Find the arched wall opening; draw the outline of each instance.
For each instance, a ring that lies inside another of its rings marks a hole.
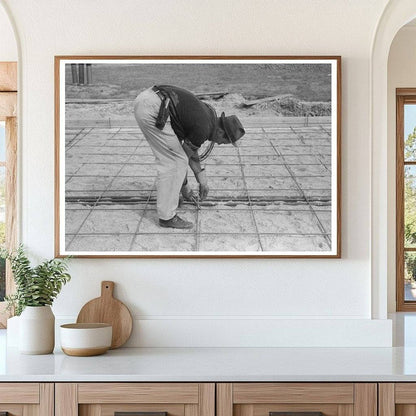
[[[371,162],[372,182],[371,191],[372,195],[371,216],[372,302],[372,319],[386,319],[388,311],[393,313],[392,306],[394,302],[394,287],[391,282],[395,279],[395,229],[392,225],[395,220],[395,209],[394,186],[391,179],[395,177],[395,152],[392,152],[392,142],[394,147],[395,135],[391,136],[391,103],[389,103],[388,74],[388,61],[390,49],[393,41],[400,29],[416,17],[416,5],[413,0],[395,0],[388,3],[380,19],[374,38],[371,59],[371,91],[370,104],[372,157]]]
[[[401,27],[393,39],[390,49],[388,61],[387,110],[388,117],[387,134],[387,150],[388,158],[387,163],[388,181],[387,185],[388,189],[388,297],[388,312],[392,313],[396,311],[396,263],[404,261],[400,259],[396,260],[396,210],[395,206],[396,202],[396,165],[398,157],[396,153],[396,118],[396,104],[397,100],[396,93],[396,88],[416,88],[416,43],[416,19]],[[407,106],[405,129],[405,138],[414,124],[413,116],[415,105]],[[415,292],[411,285],[405,282],[403,277],[402,282],[406,288],[399,288],[406,300],[413,300]],[[408,266],[404,269],[412,270],[412,262],[408,260]],[[410,174],[413,172],[414,168],[408,165],[407,168]],[[411,211],[407,210],[407,215],[411,215]],[[407,202],[405,207],[412,207]],[[412,253],[406,252],[412,258]]]

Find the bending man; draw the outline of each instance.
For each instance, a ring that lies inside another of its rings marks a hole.
[[[202,201],[208,196],[209,188],[205,171],[201,166],[198,151],[199,147],[207,140],[220,144],[232,144],[236,146],[236,142],[245,134],[245,130],[236,115],[225,117],[224,111],[219,118],[212,106],[203,102],[190,92],[178,87],[166,85],[159,85],[148,89],[140,93],[135,101],[134,112],[136,120],[155,156],[158,175],[157,182],[157,209],[160,226],[183,229],[192,228],[193,224],[180,218],[176,213],[179,201],[179,191],[188,200],[194,196],[186,178],[188,163],[191,168],[199,184],[199,196]]]

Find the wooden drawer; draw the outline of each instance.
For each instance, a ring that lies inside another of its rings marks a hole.
[[[401,416],[416,416],[416,383],[379,383],[379,412],[380,416],[392,416],[396,415]]]
[[[8,416],[54,416],[54,385],[51,383],[0,383],[0,413],[7,412]]]
[[[271,412],[285,412],[285,416],[297,416],[296,413],[301,413],[305,416],[305,412],[321,412],[325,416],[377,416],[377,383],[219,383],[217,387],[217,416],[270,416]]]
[[[147,413],[166,412],[167,416],[215,416],[215,383],[76,383],[56,383],[55,388],[55,416],[114,416],[115,412],[143,412]]]

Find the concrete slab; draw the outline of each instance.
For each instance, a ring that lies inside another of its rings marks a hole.
[[[324,128],[330,129],[330,125],[322,126],[317,124],[312,126],[277,124],[278,120],[267,123],[261,120],[246,127],[246,133],[238,148],[227,146],[216,146],[208,159],[204,161],[211,191],[199,212],[191,202],[184,201],[179,209],[179,215],[195,224],[192,230],[165,229],[158,226],[155,185],[156,176],[155,159],[151,149],[138,127],[108,128],[67,128],[66,172],[67,176],[67,240],[73,250],[81,250],[89,245],[95,250],[174,251],[247,251],[328,250],[328,237],[322,229],[329,234],[331,227],[330,199],[331,195],[330,171],[326,168],[331,166],[330,137]],[[189,169],[189,183],[196,192],[199,186]],[[81,234],[75,235],[82,223]]]
[[[77,173],[77,176],[86,176],[84,177],[93,176],[101,177],[106,176],[114,176],[120,172],[124,165],[122,164],[99,164],[89,163],[82,165]]]
[[[283,164],[285,163],[285,159],[284,159],[280,156],[274,153],[275,154],[269,154],[257,156],[251,155],[241,155],[241,163],[248,165],[251,164],[259,164],[263,165],[270,164],[274,165],[279,164]],[[312,163],[316,163],[316,159],[312,158]]]
[[[100,154],[115,155],[131,154],[132,150],[136,150],[136,146],[126,146],[121,148],[115,149],[111,147],[89,146],[76,146],[72,147],[66,151],[66,155],[79,155],[77,154],[83,155],[96,154],[94,155]]]
[[[292,177],[288,176],[281,176],[279,177],[268,178],[256,177],[246,177],[245,180],[247,187],[249,191],[253,190],[262,191],[269,191],[274,190],[283,191],[290,190],[298,190],[298,187]]]
[[[269,155],[275,155],[277,154],[274,148],[269,144],[268,145],[256,146],[250,146],[238,148],[241,156],[250,156]]]
[[[259,232],[260,233],[264,233],[283,234],[287,233],[294,234],[304,234],[313,233],[320,234],[321,230],[319,229],[317,221],[314,215],[310,212],[298,212],[264,211],[257,210],[253,211],[255,219]]]
[[[217,234],[225,233],[251,233],[255,234],[256,230],[251,211],[245,210],[217,210],[201,210],[199,213],[199,233],[219,233]]]
[[[90,164],[88,163],[99,164],[106,164],[119,163],[124,164],[129,161],[130,155],[128,154],[121,155],[113,154],[97,154],[99,155],[93,154],[66,154],[66,164],[70,163],[83,163]]]
[[[88,252],[95,251],[99,252],[104,251],[129,251],[134,235],[126,235],[109,234],[105,235],[79,235],[75,236],[69,245],[66,249],[72,251],[83,251]]]
[[[206,170],[208,176],[241,176],[242,174],[241,166],[239,165],[218,165],[220,166],[212,165],[208,165],[207,169]]]
[[[288,169],[283,165],[263,165],[259,164],[257,165],[243,165],[244,174],[246,178],[251,176],[258,177],[270,176],[274,177],[285,176],[290,176]]]
[[[138,176],[136,177],[118,177],[113,180],[108,190],[111,191],[118,190],[121,192],[126,190],[131,191],[136,190],[140,191],[144,191],[151,190],[155,188],[155,177],[142,177]]]
[[[219,234],[203,234],[200,235],[199,248],[200,251],[222,251],[229,252],[238,251],[242,252],[247,251],[252,251],[256,252],[261,251],[261,248],[258,237],[255,235],[233,234],[229,235]]]
[[[183,234],[170,235],[172,234],[163,235],[163,239],[159,234],[144,234],[136,235],[129,250],[135,251],[152,252],[164,251],[183,252],[196,250],[196,234],[187,234],[181,233]]]
[[[331,214],[331,212],[329,212],[315,211],[315,215],[317,216],[323,227],[326,233],[330,234],[332,229]]]
[[[81,177],[72,177],[66,184],[66,192],[75,191],[87,192],[92,191],[105,191],[110,184],[113,178],[108,176],[103,177],[97,176],[83,176]]]
[[[143,164],[145,163],[132,163],[130,164],[125,164],[121,171],[120,170],[119,176],[149,176],[156,177],[157,173],[156,166],[155,168],[155,163]]]
[[[65,214],[65,230],[66,234],[74,234],[78,232],[82,224],[87,217],[91,212],[91,206],[87,209],[66,209]]]
[[[298,236],[294,235],[290,236],[280,236],[262,235],[261,233],[260,238],[262,245],[264,251],[279,251],[283,252],[294,251],[309,251],[313,252],[320,251],[328,251],[330,248],[325,238],[321,236]]]
[[[155,163],[155,158],[153,154],[143,155],[145,154],[132,154],[129,160],[130,163],[141,163],[146,164]]]
[[[103,210],[95,208],[88,216],[79,231],[79,234],[99,234],[103,233],[124,234],[129,233],[127,234],[135,233],[143,214],[143,211],[133,210],[113,211],[115,210]]]
[[[327,175],[326,176],[322,176],[306,177],[308,176],[297,177],[296,180],[301,188],[304,190],[324,189],[328,190],[331,186],[331,177]]]
[[[304,165],[301,164],[297,165],[290,165],[290,169],[293,174],[298,177],[299,176],[305,176],[309,177],[318,175],[319,176],[324,176],[328,175],[330,178],[330,172],[322,165],[316,164],[318,165]]]
[[[292,189],[294,190],[284,189],[276,189],[272,190],[268,189],[269,190],[259,189],[255,190],[250,188],[247,192],[249,197],[253,200],[258,200],[263,201],[267,203],[271,203],[275,201],[292,201],[301,202],[305,200],[303,194],[300,190]]]

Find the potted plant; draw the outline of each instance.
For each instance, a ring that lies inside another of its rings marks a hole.
[[[16,287],[16,293],[5,297],[9,310],[13,311],[15,315],[20,316],[19,321],[20,332],[19,339],[19,349],[21,353],[30,354],[44,354],[51,353],[54,348],[54,336],[55,318],[51,309],[51,305],[65,284],[70,280],[67,263],[68,258],[46,260],[33,268],[21,244],[15,251],[0,250],[0,257],[9,259]]]

